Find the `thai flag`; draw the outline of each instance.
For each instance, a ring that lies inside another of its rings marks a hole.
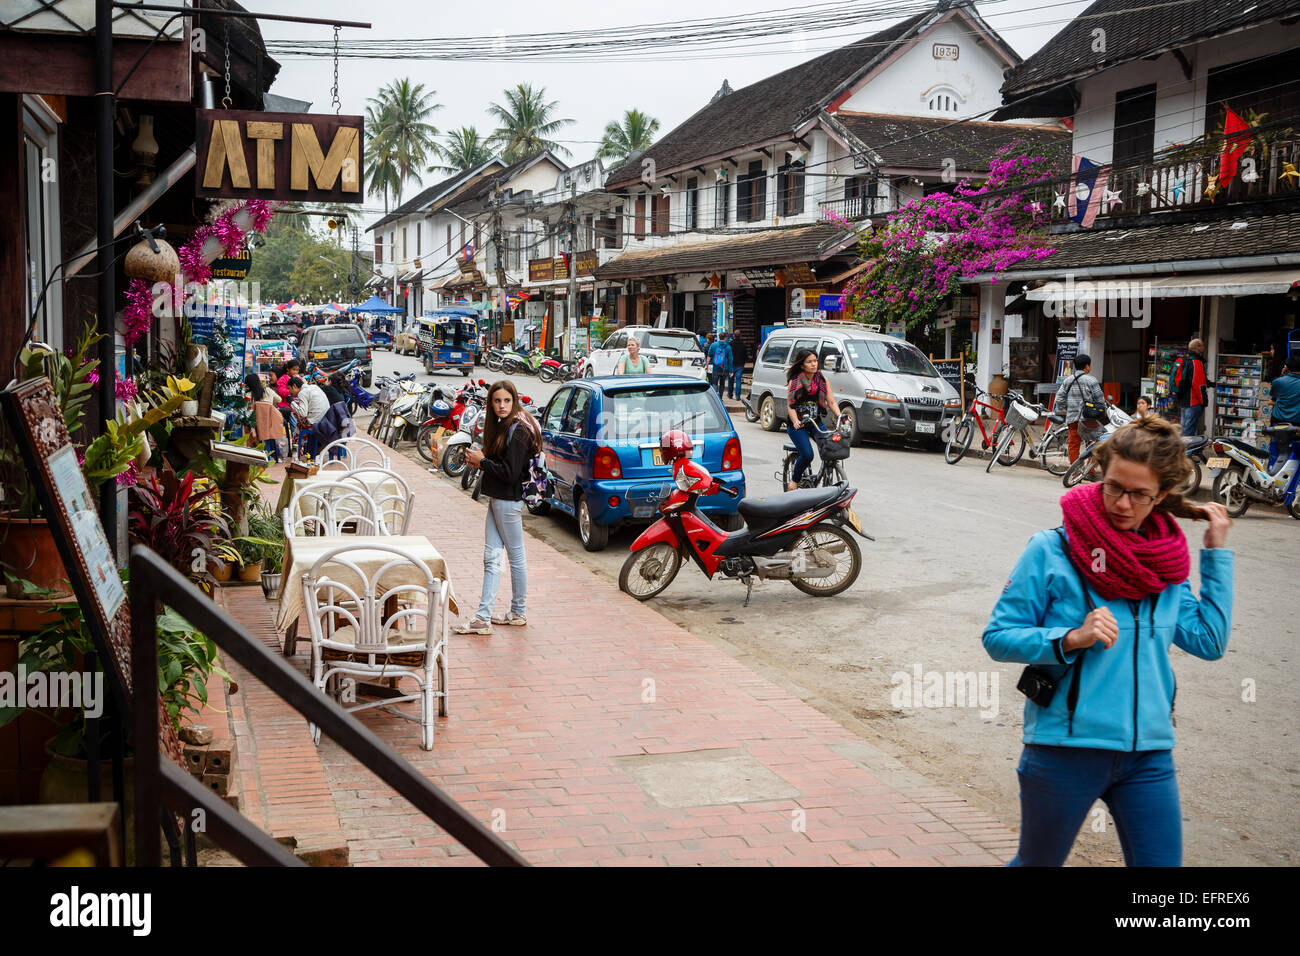
[[[1108,177],[1102,167],[1081,156],[1075,155],[1072,160],[1073,186],[1068,195],[1068,216],[1084,228],[1089,228],[1093,225],[1098,214],[1108,181]]]

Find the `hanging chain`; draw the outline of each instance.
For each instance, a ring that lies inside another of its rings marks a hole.
[[[224,76],[225,83],[224,96],[222,102],[223,109],[228,109],[232,106],[231,89],[230,43],[229,28],[229,19],[224,22],[224,65],[225,69]]]
[[[339,95],[339,61],[340,55],[339,44],[341,27],[338,25],[334,25],[334,56],[333,60],[334,80],[332,91],[332,104],[336,110],[336,115],[340,113],[341,109],[341,103]]]

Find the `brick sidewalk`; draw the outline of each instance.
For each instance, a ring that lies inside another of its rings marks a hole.
[[[450,717],[438,721],[434,751],[420,751],[418,725],[371,710],[359,716],[415,767],[535,863],[626,865],[793,864],[967,865],[1004,863],[1015,850],[1014,832],[951,792],[908,771],[829,718],[552,548],[527,535],[529,627],[497,629],[491,637],[452,637],[450,660]],[[243,780],[244,791],[260,793],[259,811],[277,835],[302,827],[330,832],[341,824],[353,864],[418,865],[477,862],[331,741],[323,738],[314,764],[306,725],[264,690],[245,684],[241,749],[255,753],[262,784]],[[447,481],[396,455],[393,468],[410,481],[417,495],[410,533],[427,535],[445,555],[465,618],[472,615],[481,582],[484,508]],[[254,588],[227,603],[242,622],[271,643],[273,610]],[[503,579],[497,609],[508,607],[509,582]],[[295,660],[306,671],[306,653]]]

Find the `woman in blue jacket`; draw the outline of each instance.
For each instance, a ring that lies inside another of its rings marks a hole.
[[[1172,753],[1176,685],[1169,655],[1170,643],[1197,657],[1215,661],[1224,655],[1231,625],[1233,554],[1224,547],[1230,520],[1221,504],[1191,505],[1173,491],[1190,472],[1179,429],[1163,419],[1147,418],[1126,425],[1096,449],[1104,481],[1075,488],[1062,497],[1063,527],[1035,534],[1015,567],[983,635],[984,646],[995,660],[1025,663],[1024,751],[1018,767],[1022,814],[1019,852],[1011,866],[1062,866],[1090,808],[1099,797],[1106,803],[1115,822],[1127,866],[1174,866],[1182,864],[1181,815]],[[1209,521],[1200,557],[1201,591],[1199,601],[1190,588],[1188,544],[1173,516]]]

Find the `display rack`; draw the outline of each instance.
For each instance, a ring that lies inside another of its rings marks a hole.
[[[1161,344],[1157,340],[1154,359],[1148,369],[1148,378],[1154,379],[1154,389],[1155,411],[1163,415],[1174,413],[1176,409],[1176,397],[1172,379],[1174,368],[1180,355],[1186,351],[1186,344],[1169,343]]]
[[[1259,355],[1220,354],[1218,358],[1218,369],[1216,377],[1216,432],[1235,437],[1244,437],[1259,415],[1264,359]]]

